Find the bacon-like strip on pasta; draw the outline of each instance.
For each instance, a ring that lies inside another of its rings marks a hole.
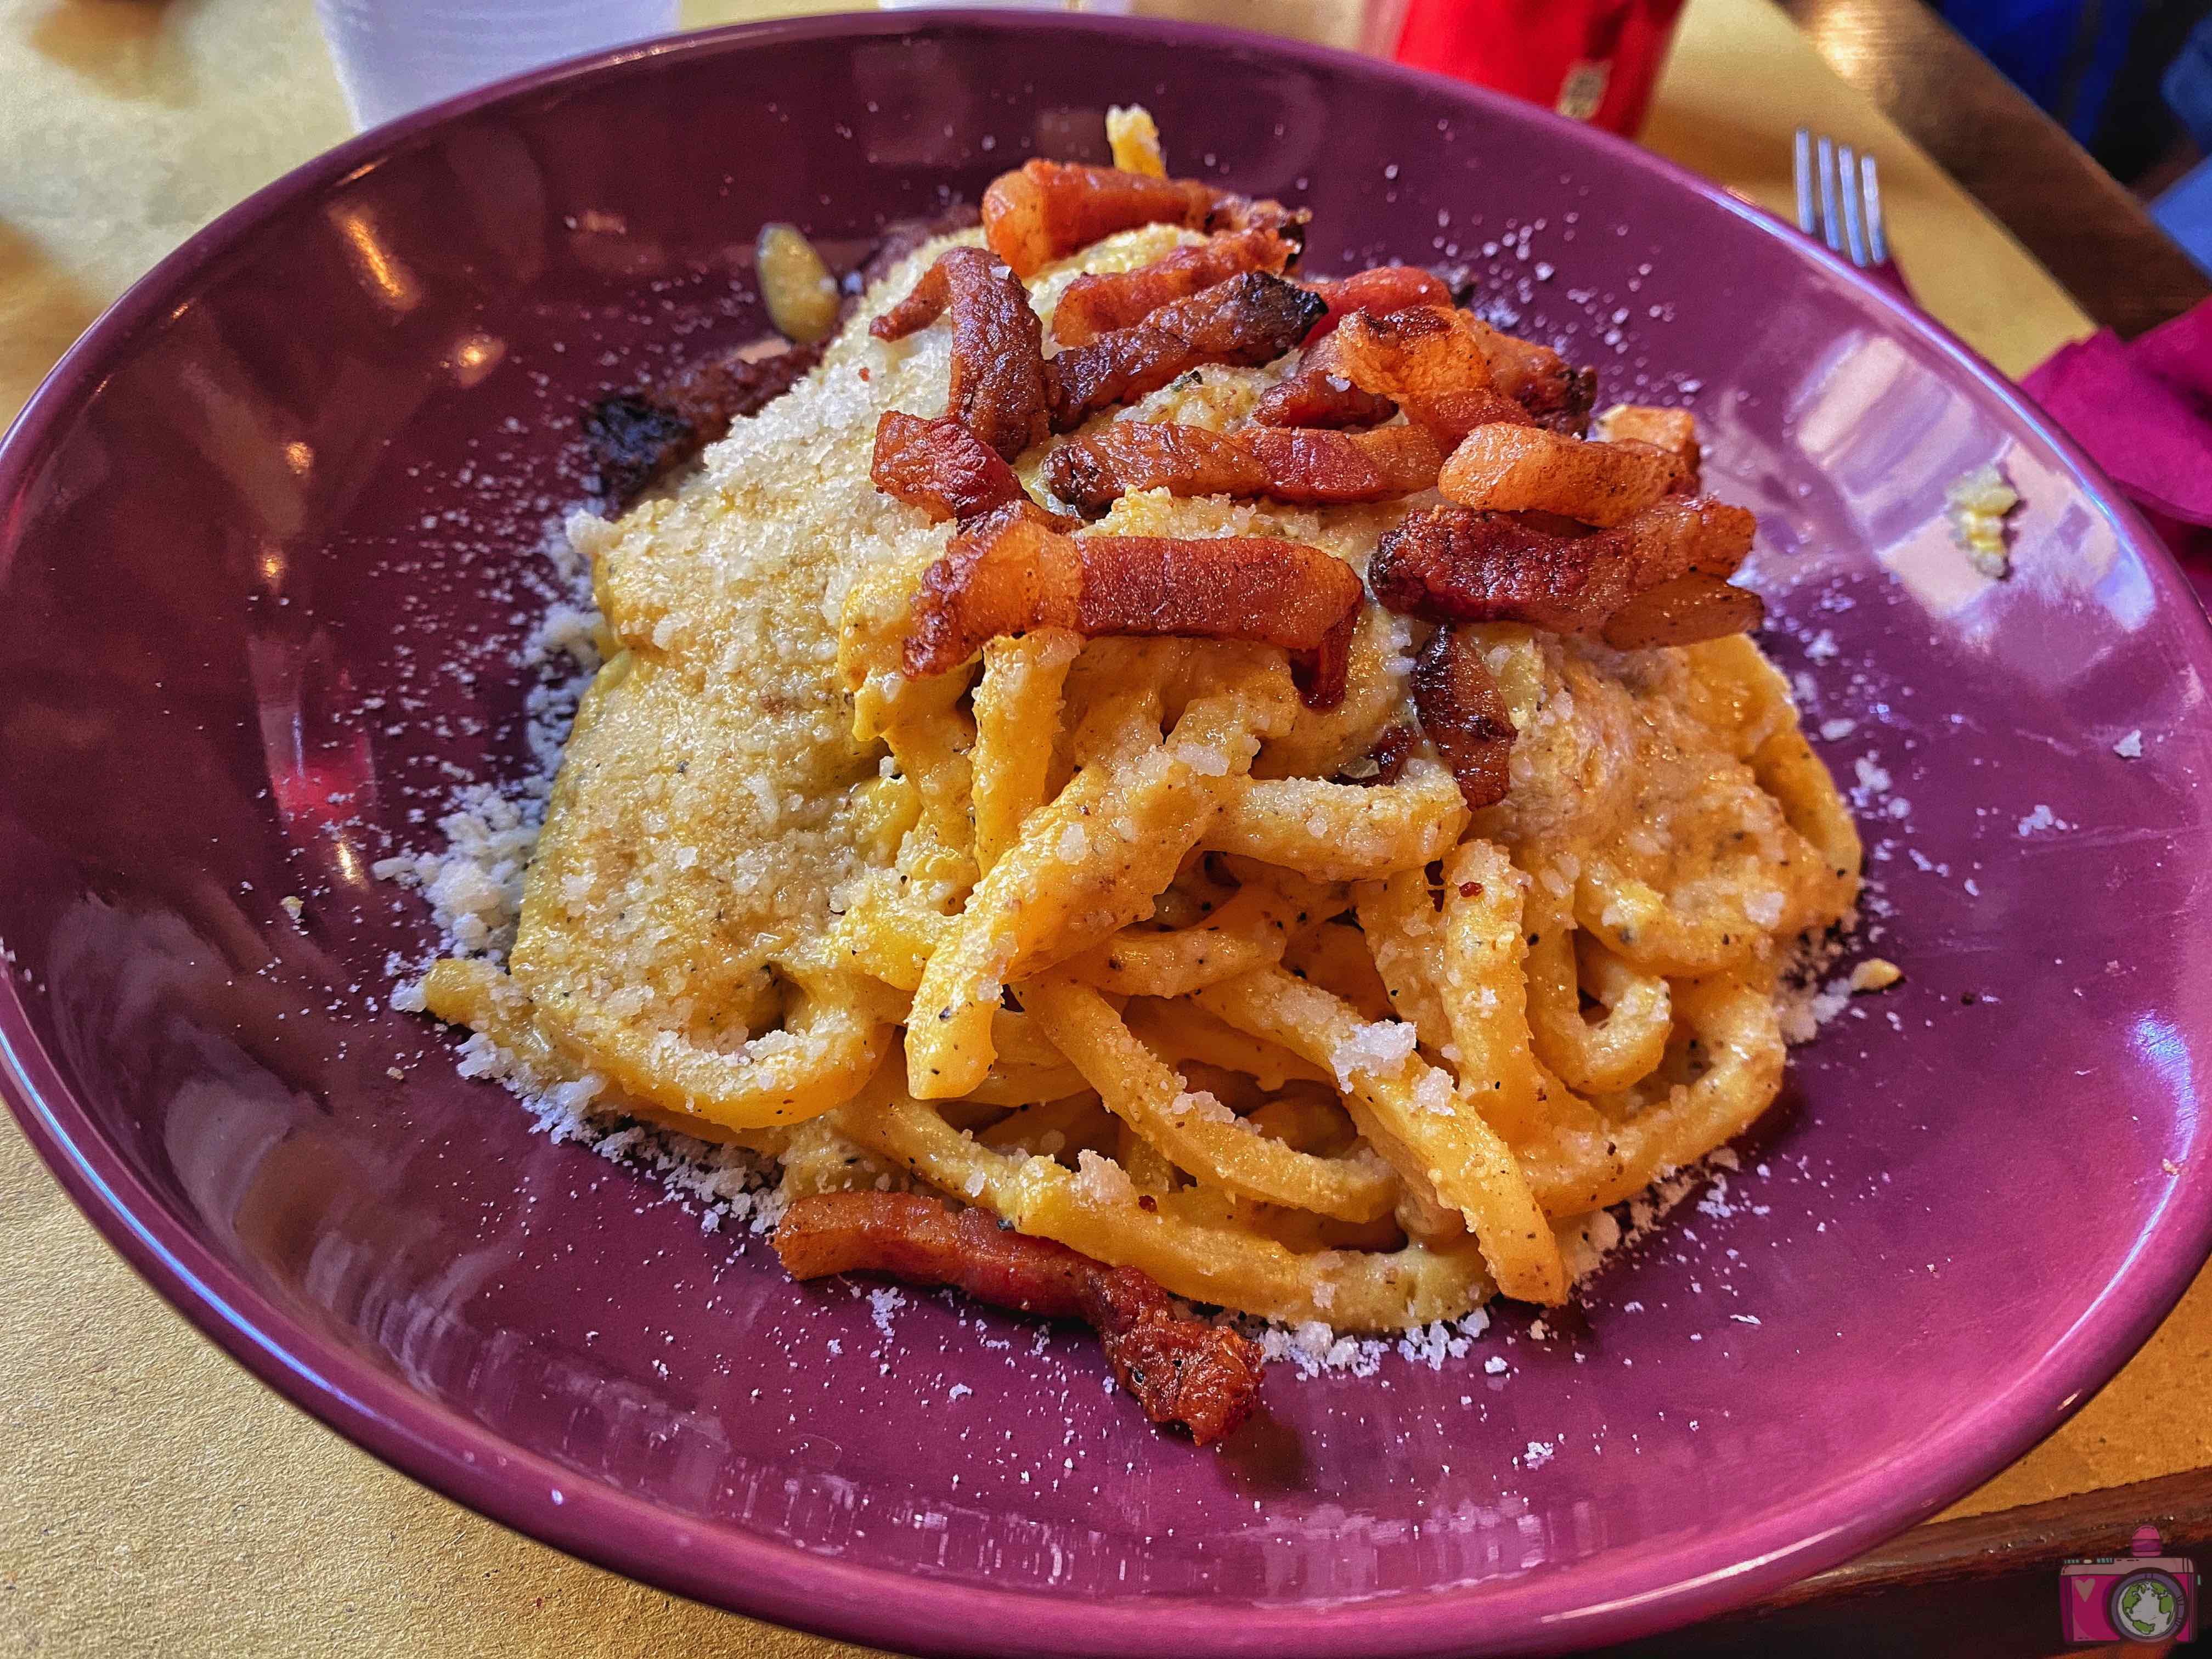
[[[1480,424],[1524,422],[1530,418],[1509,392],[1496,386],[1485,344],[1486,326],[1462,311],[1422,305],[1383,313],[1354,313],[1310,355],[1306,368],[1322,368],[1370,394],[1391,399],[1449,448]]]
[[[1510,788],[1510,759],[1516,732],[1503,692],[1484,661],[1479,644],[1457,627],[1440,627],[1418,655],[1411,678],[1413,699],[1422,728],[1452,772],[1468,808],[1477,811],[1504,799]]]
[[[1369,579],[1378,602],[1392,611],[1440,623],[1514,621],[1561,633],[1596,635],[1633,595],[1692,574],[1725,579],[1739,567],[1751,546],[1756,521],[1747,510],[1703,498],[1668,497],[1612,529],[1581,533],[1541,526],[1518,516],[1449,505],[1413,516],[1383,534],[1369,567]]]
[[[773,340],[758,342],[690,366],[659,385],[609,395],[587,406],[581,419],[587,447],[597,471],[599,492],[617,509],[625,508],[652,485],[727,434],[733,420],[752,415],[795,385],[822,359],[823,346],[791,346]]]
[[[599,491],[617,510],[624,508],[659,480],[727,434],[733,420],[750,416],[796,384],[821,360],[826,344],[793,345],[773,335],[690,365],[660,382],[604,397],[586,408],[582,420],[587,447],[597,472]],[[979,217],[973,205],[955,205],[933,217],[889,221],[866,260],[843,281],[847,308],[855,303],[859,295],[929,240],[975,225]]]
[[[1674,455],[1648,444],[1584,441],[1530,424],[1488,423],[1474,428],[1452,453],[1441,471],[1437,487],[1447,498],[1464,505],[1494,511],[1537,511],[1558,514],[1601,528],[1620,524],[1670,493],[1681,477],[1682,465]]]
[[[1256,229],[1269,230],[1290,243],[1293,249],[1293,263],[1304,248],[1307,228],[1312,216],[1309,209],[1289,209],[1273,198],[1248,197],[1236,192],[1218,190],[1203,228],[1212,234],[1231,234]]]
[[[1081,1320],[1096,1328],[1112,1374],[1155,1424],[1180,1425],[1202,1447],[1232,1431],[1249,1415],[1258,1399],[1263,1364],[1258,1346],[1235,1331],[1178,1312],[1159,1285],[1137,1268],[1108,1267],[1059,1243],[1012,1231],[984,1209],[951,1210],[939,1200],[916,1194],[860,1191],[805,1195],[791,1202],[771,1241],[788,1272],[799,1280],[850,1272],[878,1273],[918,1286],[949,1285],[988,1304],[1048,1318]]]
[[[1392,418],[1398,408],[1390,399],[1360,390],[1345,377],[1323,367],[1304,365],[1261,394],[1250,416],[1256,424],[1284,428],[1343,429],[1376,426]]]
[[[1032,159],[1018,170],[999,176],[985,192],[981,214],[989,246],[1019,277],[1027,278],[1054,260],[1115,232],[1164,222],[1215,231],[1272,230],[1297,245],[1309,215],[1272,201],[1241,197],[1195,179],[1164,179],[1113,168]]]
[[[1620,650],[1692,644],[1731,634],[1755,631],[1765,621],[1764,602],[1758,594],[1711,574],[1693,574],[1656,585],[1632,597],[1608,618],[1602,630],[1603,642]]]
[[[1601,413],[1595,421],[1596,436],[1607,442],[1648,445],[1671,456],[1680,465],[1675,492],[1694,495],[1699,487],[1702,451],[1693,416],[1686,410],[1617,404]]]
[[[1331,331],[1352,312],[1382,313],[1417,306],[1449,308],[1454,302],[1450,287],[1432,272],[1416,267],[1400,265],[1372,268],[1342,278],[1307,278],[1304,283],[1325,301],[1328,312],[1316,330],[1317,338]]]
[[[928,420],[897,411],[887,411],[878,420],[870,477],[878,491],[924,510],[933,520],[957,520],[965,523],[1010,505],[1031,504],[1010,465],[953,416]],[[1071,521],[1036,510],[1057,527],[1070,527]]]
[[[1270,538],[1183,538],[1064,535],[1028,516],[1016,504],[965,528],[925,574],[913,600],[914,626],[904,645],[902,667],[910,678],[941,673],[965,660],[991,638],[1047,627],[1067,628],[1084,635],[1174,635],[1257,641],[1290,651],[1308,705],[1325,708],[1341,700],[1363,589],[1352,568],[1318,549]]]
[[[1064,346],[1078,346],[1109,331],[1135,325],[1162,306],[1189,296],[1249,270],[1280,275],[1296,253],[1293,245],[1272,229],[1260,228],[1216,236],[1202,243],[1176,249],[1154,262],[1128,271],[1084,274],[1074,278],[1063,291],[1053,313],[1053,333]]]
[[[1042,326],[1020,283],[981,249],[963,246],[946,250],[923,275],[908,295],[878,316],[869,328],[873,337],[888,342],[903,338],[951,311],[953,335],[948,412],[1009,461],[1047,435],[1049,395],[1042,346]]]
[[[1174,495],[1264,497],[1291,504],[1316,505],[1373,501],[1431,488],[1436,483],[1443,457],[1435,441],[1419,428],[1404,424],[1359,433],[1249,427],[1221,433],[1187,424],[1124,420],[1052,451],[1045,464],[1045,477],[1056,497],[1086,509],[1098,509],[1131,491],[1164,488]]]
[[[1553,349],[1505,332],[1470,317],[1470,320],[1498,389],[1517,402],[1536,423],[1564,435],[1579,437],[1585,434],[1595,400],[1595,376],[1593,369],[1572,368]]]
[[[1282,354],[1303,338],[1323,311],[1322,301],[1294,284],[1262,271],[1248,271],[1152,312],[1142,322],[1097,336],[1088,343],[1061,352],[1048,365],[1053,385],[1053,423],[1055,430],[1071,430],[1099,409],[1150,393],[1190,369],[1215,362],[1257,367]]]
[[[1105,235],[1148,223],[1170,222],[1195,228],[1203,224],[1213,204],[1213,190],[1197,180],[1158,178],[1112,168],[1032,158],[1018,169],[999,176],[987,189],[981,206],[984,229],[991,251],[1024,279],[1048,264]]]

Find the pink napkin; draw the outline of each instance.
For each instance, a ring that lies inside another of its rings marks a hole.
[[[2116,481],[2172,550],[2207,605],[2212,607],[2212,300],[2126,344],[2108,330],[2062,349],[2024,379],[2021,385]]]

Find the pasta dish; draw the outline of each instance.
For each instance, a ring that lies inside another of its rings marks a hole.
[[[1593,374],[1478,319],[1437,273],[1394,266],[1332,281],[1297,276],[1304,215],[1164,173],[1146,118],[1117,112],[1115,168],[1030,161],[991,186],[981,223],[908,252],[691,476],[576,532],[592,561],[606,659],[579,710],[532,855],[512,948],[436,962],[422,1000],[605,1112],[744,1147],[781,1165],[779,1251],[795,1275],[876,1271],[1098,1327],[1115,1370],[1153,1417],[1211,1439],[1249,1411],[1259,1367],[1237,1316],[1377,1333],[1459,1318],[1492,1296],[1559,1304],[1612,1206],[1744,1131],[1776,1097],[1785,1062],[1778,992],[1795,958],[1853,912],[1862,854],[1846,807],[1801,732],[1787,684],[1751,641],[1761,601],[1729,579],[1752,547],[1753,515],[1702,493],[1697,428],[1683,410],[1595,405]]]

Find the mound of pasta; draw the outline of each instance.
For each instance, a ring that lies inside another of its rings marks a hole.
[[[1430,272],[1395,267],[1330,282],[1296,276],[1304,215],[1164,175],[1146,122],[1117,131],[1118,169],[1031,162],[992,187],[979,228],[927,243],[874,285],[811,374],[712,447],[689,482],[584,530],[609,653],[574,721],[507,958],[441,961],[424,981],[428,1007],[513,1051],[539,1079],[589,1083],[597,1107],[778,1158],[795,1272],[875,1268],[1094,1321],[1113,1342],[1165,1340],[1153,1291],[1248,1315],[1378,1333],[1462,1316],[1492,1295],[1559,1304],[1588,1219],[1743,1131],[1774,1100],[1784,1067],[1777,977],[1856,904],[1861,848],[1834,785],[1801,735],[1786,684],[1747,638],[1759,601],[1729,580],[1751,546],[1752,515],[1700,494],[1698,434],[1681,411],[1618,407],[1591,421],[1593,376],[1479,320]],[[1068,1251],[1020,1264],[960,1221],[973,1211]],[[1214,1432],[1237,1414],[1183,1402],[1154,1412]],[[1238,1382],[1243,1355],[1200,1346],[1188,1364]]]

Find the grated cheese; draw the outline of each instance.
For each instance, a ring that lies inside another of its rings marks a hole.
[[[1385,1076],[1395,1071],[1416,1048],[1419,1034],[1412,1024],[1401,1021],[1380,1021],[1360,1025],[1332,1051],[1330,1064],[1340,1089],[1350,1089],[1355,1078],[1361,1075]]]

